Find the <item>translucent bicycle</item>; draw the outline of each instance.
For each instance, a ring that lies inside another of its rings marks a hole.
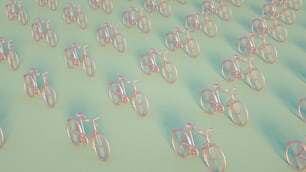
[[[265,79],[264,75],[258,68],[254,67],[254,61],[251,60],[250,57],[242,58],[238,55],[234,55],[234,60],[228,59],[224,60],[222,63],[222,69],[221,74],[223,78],[227,81],[231,82],[237,79],[242,80],[246,78],[247,82],[250,87],[251,88],[257,91],[260,91],[264,89],[265,85]],[[242,63],[246,65],[246,68],[245,66],[241,67],[239,63]]]
[[[78,67],[82,64],[83,71],[85,72],[87,76],[92,77],[95,75],[96,69],[95,63],[89,55],[87,55],[87,45],[85,46],[81,46],[74,42],[71,47],[65,49],[64,52],[65,57],[64,55],[65,62],[68,68],[72,69]]]
[[[158,51],[155,49],[151,49],[150,53],[143,53],[140,58],[140,65],[141,69],[145,74],[149,75],[153,73],[157,73],[161,71],[163,77],[167,82],[171,83],[175,83],[177,79],[178,75],[177,69],[175,65],[169,61],[168,60],[167,56],[167,52],[162,52]]]
[[[125,26],[129,28],[130,28],[133,26],[134,26],[138,25],[138,27],[141,31],[145,33],[149,33],[151,30],[151,21],[144,15],[143,8],[140,8],[130,7],[130,9],[123,12],[122,17],[122,21]]]
[[[99,27],[96,31],[96,38],[100,46],[105,46],[108,44],[112,44],[113,42],[113,46],[117,49],[117,51],[121,52],[121,53],[125,51],[126,47],[126,40],[120,32],[119,33],[118,25],[112,25],[106,22],[103,27]]]
[[[171,13],[171,7],[168,1],[166,0],[144,0],[144,10],[145,8],[146,12],[151,13],[156,11],[160,11],[158,12],[164,17],[169,17]]]
[[[200,50],[199,42],[194,38],[191,37],[189,31],[184,29],[182,30],[179,28],[177,26],[175,32],[170,32],[166,33],[165,38],[165,43],[168,50],[173,51],[176,49],[180,49],[185,48],[186,53],[191,57],[193,58],[197,58],[199,56]]]
[[[204,32],[207,36],[211,38],[216,37],[218,30],[216,23],[212,20],[210,19],[208,15],[203,12],[197,11],[195,11],[194,14],[186,16],[185,26],[188,31],[193,32],[196,30],[200,30]],[[201,16],[204,17],[204,21],[201,21],[200,18]]]
[[[109,159],[110,153],[110,145],[108,140],[104,133],[100,131],[98,131],[98,124],[96,121],[101,117],[97,117],[92,120],[86,119],[85,115],[83,113],[79,112],[78,112],[75,117],[69,117],[67,120],[66,126],[66,130],[68,137],[72,144],[77,146],[81,144],[88,144],[90,139],[92,143],[92,147],[99,159],[100,160],[105,161]],[[85,122],[86,123],[93,127],[93,131],[89,135],[88,133],[84,126]]]
[[[287,6],[287,0],[272,0],[271,3],[267,3],[262,6],[262,14],[265,16],[267,16],[267,19],[275,19],[273,18],[279,19],[284,23],[290,25],[292,25],[295,21],[296,19],[295,10],[292,9]]]
[[[50,26],[50,22],[48,21],[44,21],[39,18],[36,22],[32,24],[32,37],[33,37],[35,41],[40,41],[41,39],[45,39],[48,43],[50,47],[55,47],[57,44],[57,37],[55,33],[51,28]]]
[[[268,42],[265,36],[261,37],[258,36],[254,33],[256,32],[251,32],[250,31],[249,36],[243,36],[238,39],[238,51],[240,55],[247,57],[251,55],[258,55],[260,52],[260,57],[267,63],[272,64],[276,63],[276,62],[278,58],[277,49],[272,44]],[[259,47],[257,48],[255,44],[254,38],[256,38],[261,41],[261,43]]]
[[[38,95],[42,92],[45,103],[51,108],[55,107],[56,103],[56,93],[54,89],[47,81],[47,74],[48,72],[43,73],[39,73],[37,69],[33,68],[27,73],[23,76],[24,79],[24,88],[26,92],[29,97],[34,97],[32,96]]]
[[[112,0],[89,0],[88,3],[89,1],[89,5],[92,9],[96,9],[102,7],[105,12],[105,13],[110,14],[112,13],[113,7]]]
[[[232,14],[231,8],[226,5],[223,0],[218,1],[210,0],[203,0],[202,3],[202,10],[205,14],[210,16],[213,15],[218,15],[222,20],[227,21],[231,20]],[[215,2],[217,2],[217,5],[215,5]]]
[[[147,98],[144,94],[143,92],[139,91],[138,90],[136,86],[136,81],[130,81],[125,78],[126,77],[120,76],[117,81],[112,81],[109,83],[109,87],[108,94],[111,101],[116,105],[121,105],[122,103],[127,104],[129,103],[131,98],[133,108],[139,116],[143,117],[146,116],[149,111],[149,103]],[[131,93],[128,96],[127,92]],[[129,88],[126,86],[130,86]]]
[[[233,92],[237,89],[236,88],[230,89],[224,89],[218,84],[213,85],[213,90],[209,89],[203,89],[200,94],[200,104],[203,111],[209,114],[214,114],[218,112],[224,112],[226,106],[228,109],[228,113],[232,121],[236,126],[243,127],[247,124],[248,120],[248,110],[246,106],[239,100],[236,99],[236,94]],[[222,99],[221,100],[220,96],[221,93],[230,97],[226,99],[222,97]]]
[[[36,3],[41,7],[46,6],[44,5],[48,5],[50,9],[54,11],[57,10],[58,6],[58,1],[56,0],[36,0]]]
[[[10,0],[10,3],[6,4],[6,14],[9,20],[13,20],[17,18],[21,23],[22,24],[24,25],[28,23],[27,14],[24,9],[23,10],[21,3],[22,5],[22,1]]]
[[[66,24],[70,24],[76,21],[78,21],[77,22],[81,29],[85,29],[87,26],[87,17],[81,10],[80,5],[76,5],[76,4],[70,2],[68,6],[64,7],[63,12],[63,18]]]
[[[301,141],[297,140],[293,140],[288,142],[287,143],[287,144],[285,152],[287,161],[291,168],[297,171],[302,171],[306,170],[306,144],[305,144]],[[304,137],[306,140],[306,135]]]
[[[12,45],[12,40],[6,41],[1,38],[0,39],[0,64],[3,60],[7,60],[9,64],[13,70],[17,70],[19,67],[19,58],[16,52],[13,48]]]
[[[298,114],[302,121],[306,123],[306,97],[299,99],[298,106]]]
[[[181,128],[172,130],[172,145],[173,149],[177,155],[183,158],[185,158],[189,156],[197,157],[200,155],[199,151],[203,150],[203,158],[209,170],[209,171],[220,172],[224,172],[226,168],[226,159],[222,149],[217,145],[216,144],[211,142],[211,137],[210,132],[214,130],[211,128],[205,131],[201,130],[200,131],[196,130],[192,123],[187,123],[186,126],[186,130]],[[201,136],[201,139],[205,139],[205,143],[200,145],[197,143],[193,136],[195,135],[197,136]]]
[[[0,128],[0,148],[2,148],[4,146],[5,140],[2,128]]]

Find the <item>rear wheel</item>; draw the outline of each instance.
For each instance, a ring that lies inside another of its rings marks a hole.
[[[79,122],[74,118],[68,118],[66,124],[66,129],[67,135],[72,144],[77,145],[79,145],[81,142],[81,133],[82,129]]]
[[[175,153],[179,156],[183,158],[187,158],[186,157],[191,154],[190,153],[189,149],[191,144],[191,141],[187,133],[181,129],[177,129],[172,131],[172,147]]]

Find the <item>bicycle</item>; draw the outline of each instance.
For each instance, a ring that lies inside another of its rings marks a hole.
[[[0,128],[0,148],[2,148],[4,146],[5,142],[5,140],[2,128]]]
[[[167,56],[167,52],[160,52],[152,48],[150,51],[150,53],[143,53],[140,58],[140,65],[141,69],[145,74],[149,75],[153,73],[157,73],[161,71],[163,77],[167,82],[171,83],[175,83],[177,79],[178,75],[177,69],[175,65],[169,61],[168,60]],[[161,60],[161,62],[160,62],[156,60]]]
[[[87,17],[81,10],[80,5],[75,5],[75,4],[70,2],[68,6],[64,7],[63,12],[63,16],[62,16],[66,24],[71,24],[73,22],[77,21],[77,22],[81,29],[86,29],[87,25]]]
[[[111,0],[89,0],[88,3],[89,1],[89,5],[92,9],[96,9],[101,7],[102,5],[102,7],[105,12],[105,13],[110,14],[112,13],[113,5]]]
[[[58,6],[58,1],[56,0],[36,0],[36,3],[41,7],[46,6],[44,5],[48,5],[50,9],[54,11],[57,10]]]
[[[288,142],[287,143],[285,152],[286,156],[286,159],[291,168],[297,171],[304,171],[306,168],[305,161],[306,163],[306,144],[298,140],[293,140]],[[306,135],[304,137],[306,140]]]
[[[199,151],[203,149],[203,158],[207,166],[210,171],[217,171],[224,172],[226,168],[227,165],[225,156],[223,151],[219,146],[214,143],[211,142],[211,137],[210,132],[213,131],[213,128],[209,128],[208,130],[204,131],[203,130],[197,131],[193,125],[194,124],[188,123],[186,125],[186,130],[181,128],[172,130],[172,147],[175,153],[179,156],[183,158],[185,158],[189,156],[195,157],[199,157],[200,155]],[[202,145],[198,146],[194,140],[193,133],[194,133],[205,138],[206,142]]]
[[[196,39],[191,37],[189,31],[185,29],[182,30],[179,28],[177,26],[175,32],[170,32],[166,33],[165,38],[165,43],[168,50],[173,51],[176,49],[181,49],[185,47],[185,50],[188,55],[192,58],[197,58],[199,55],[200,51],[200,47],[199,43]],[[181,40],[181,36],[183,33],[185,37],[182,39]]]
[[[138,27],[141,31],[145,33],[149,33],[151,30],[151,21],[144,15],[143,8],[140,8],[130,7],[129,10],[124,11],[122,15],[122,21],[124,25],[128,28],[130,28],[133,26],[139,25],[138,26]]]
[[[265,36],[261,37],[257,36],[255,32],[250,32],[248,38],[247,36],[243,36],[238,39],[238,51],[240,55],[247,57],[251,55],[258,55],[260,52],[260,56],[266,63],[270,64],[272,64],[276,63],[277,59],[278,59],[277,50],[272,44],[268,42]],[[257,48],[255,44],[254,38],[259,38],[259,40],[263,40],[262,41],[261,45]]]
[[[306,97],[299,99],[298,104],[298,114],[302,121],[306,123]]]
[[[108,44],[112,44],[113,42],[113,45],[118,51],[122,53],[125,51],[126,47],[126,40],[118,30],[118,25],[112,25],[106,22],[103,27],[99,27],[96,31],[96,38],[100,46],[104,46]]]
[[[126,104],[130,102],[131,99],[132,103],[132,107],[140,117],[142,117],[146,116],[149,111],[149,103],[147,98],[144,94],[143,92],[139,91],[138,90],[136,86],[136,81],[131,81],[127,80],[124,76],[120,76],[117,81],[110,81],[109,86],[108,95],[113,104],[117,105],[121,105],[122,103]],[[132,89],[130,95],[127,94],[127,87],[125,86],[131,86],[130,88]]]
[[[87,76],[92,77],[95,75],[96,69],[95,63],[89,55],[87,55],[87,45],[83,46],[78,45],[77,43],[73,42],[71,47],[67,48],[64,50],[64,54],[65,64],[66,64],[68,68],[72,69],[76,67],[78,67],[82,64],[83,71],[85,72]]]
[[[296,19],[295,10],[292,9],[287,6],[287,0],[271,0],[271,3],[267,3],[263,5],[262,10],[262,14],[269,17],[267,18],[270,19],[274,17],[275,17],[278,19],[280,18],[282,22],[286,24],[291,25],[294,23]],[[273,16],[273,14],[275,15],[276,13],[276,16]]]
[[[260,91],[264,89],[265,85],[265,79],[264,75],[258,68],[254,67],[254,61],[251,60],[250,57],[242,58],[238,55],[234,55],[234,60],[229,59],[223,60],[222,65],[222,69],[221,74],[224,79],[229,82],[231,82],[237,79],[242,80],[246,77],[247,82],[250,87],[251,88],[257,91]],[[241,69],[239,62],[243,63],[247,65],[247,69]]]
[[[3,60],[7,60],[9,64],[13,70],[17,70],[19,67],[19,58],[16,52],[12,47],[12,40],[6,41],[1,38],[0,39],[0,64]]]
[[[246,106],[239,100],[236,99],[236,95],[234,92],[237,88],[228,89],[224,89],[218,84],[214,84],[213,89],[214,90],[208,89],[203,89],[200,93],[200,103],[202,110],[208,114],[214,114],[218,112],[224,112],[226,106],[228,109],[228,113],[232,121],[236,126],[243,127],[247,124],[248,120],[248,110]],[[224,99],[220,99],[220,95],[222,93],[230,96],[230,98],[228,101],[224,101]],[[225,102],[227,103],[222,103]]]
[[[171,7],[169,3],[165,0],[144,0],[144,10],[145,8],[146,12],[151,13],[156,11],[160,11],[158,12],[164,17],[169,17],[171,13]]]
[[[231,8],[226,5],[222,0],[218,1],[215,1],[220,5],[216,6],[214,2],[214,0],[203,0],[202,3],[202,9],[203,13],[204,13],[209,16],[214,15],[218,15],[222,20],[227,21],[231,20],[232,14]]]
[[[10,3],[6,4],[6,14],[9,20],[13,20],[17,18],[21,23],[22,25],[26,25],[28,23],[27,14],[24,9],[23,10],[21,3],[22,5],[22,1],[10,0]]]
[[[92,145],[92,147],[94,150],[99,159],[99,160],[104,161],[108,160],[110,155],[110,145],[108,140],[104,133],[100,131],[97,130],[98,124],[95,122],[101,117],[97,117],[92,120],[86,119],[84,114],[80,112],[78,112],[75,117],[69,117],[67,120],[66,125],[66,129],[67,135],[69,139],[73,145],[77,146],[81,144],[87,144],[89,143],[89,139],[91,139]],[[92,125],[93,129],[92,133],[89,136],[86,130],[85,131],[84,123],[88,123],[88,124]]]
[[[186,17],[185,26],[190,32],[194,32],[196,30],[203,30],[206,35],[211,38],[216,37],[218,30],[216,23],[212,20],[210,19],[208,15],[204,13],[199,11],[195,11],[194,14],[188,15]],[[204,20],[202,23],[200,20],[200,16],[204,16]]]
[[[43,73],[39,73],[37,69],[33,68],[27,73],[23,76],[24,79],[24,88],[26,92],[29,97],[34,97],[32,96],[39,95],[42,91],[44,101],[48,106],[50,108],[54,108],[56,104],[56,93],[54,89],[47,81],[47,74],[48,72]]]
[[[32,37],[33,37],[35,41],[40,41],[41,39],[45,39],[48,43],[50,47],[55,47],[57,44],[57,37],[55,33],[51,28],[50,26],[50,22],[48,21],[44,21],[39,18],[36,22],[32,24]]]

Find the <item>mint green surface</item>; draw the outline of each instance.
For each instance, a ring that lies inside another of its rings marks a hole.
[[[184,123],[191,122],[200,130],[205,130],[211,127],[215,129],[213,133],[213,141],[223,149],[227,160],[227,172],[237,172],[241,171],[254,172],[260,171],[283,172],[293,171],[286,162],[285,151],[286,141],[298,139],[304,141],[305,125],[297,116],[297,105],[298,99],[306,96],[306,10],[305,6],[296,13],[296,23],[291,26],[286,26],[288,30],[288,39],[284,44],[269,40],[277,47],[279,58],[276,64],[267,64],[257,57],[254,57],[255,64],[266,76],[266,86],[263,91],[257,92],[250,89],[245,82],[237,81],[229,83],[221,78],[221,61],[233,57],[237,52],[236,44],[239,37],[247,35],[250,30],[251,20],[261,14],[261,6],[266,0],[246,0],[244,8],[237,8],[229,4],[233,12],[232,21],[226,22],[216,17],[212,17],[218,26],[218,37],[211,39],[199,31],[191,34],[200,41],[201,52],[198,59],[190,59],[182,49],[169,53],[169,60],[178,67],[179,78],[175,84],[168,84],[159,73],[148,76],[141,72],[139,62],[140,55],[152,48],[165,52],[164,35],[170,31],[174,31],[176,26],[182,28],[184,24],[184,17],[198,8],[198,3],[192,0],[183,5],[171,0],[172,14],[168,19],[157,13],[146,14],[152,23],[152,31],[148,34],[144,34],[137,28],[124,28],[120,15],[131,6],[143,7],[142,0],[125,1],[113,0],[113,12],[109,16],[101,9],[92,10],[88,5],[87,0],[78,0],[73,2],[79,4],[88,18],[88,28],[84,31],[75,23],[68,25],[62,20],[62,9],[69,4],[69,0],[59,0],[59,7],[55,12],[47,7],[39,7],[34,0],[26,1],[22,4],[28,15],[28,24],[23,26],[17,20],[9,21],[4,10],[7,2],[0,1],[1,10],[0,19],[0,36],[7,40],[11,39],[21,61],[21,67],[14,72],[5,61],[0,64],[0,126],[4,131],[6,140],[4,146],[0,151],[0,171],[18,172],[23,171],[70,171],[81,172],[86,171],[139,172],[174,171],[178,172],[195,171],[209,171],[201,158],[180,158],[173,151],[171,145],[171,129],[186,127]],[[199,98],[201,89],[210,88],[216,83],[226,88],[238,87],[237,98],[247,105],[249,112],[249,123],[243,128],[235,127],[226,114],[207,115],[200,109]],[[99,161],[90,145],[73,146],[68,140],[65,127],[66,119],[81,110],[89,119],[101,115],[100,128],[110,140],[111,152],[110,159],[105,162]],[[138,117],[130,105],[114,106],[107,97],[108,83],[117,79],[120,74],[131,80],[139,80],[139,88],[149,99],[150,111],[147,117],[143,118]],[[41,95],[29,99],[23,88],[23,76],[32,66],[43,72],[48,72],[49,82],[55,88],[57,95],[57,106],[53,109],[48,109]],[[88,78],[81,68],[67,69],[64,60],[64,48],[71,46],[72,41],[84,45],[88,45],[88,53],[96,62],[97,74],[92,78]],[[127,41],[127,51],[119,54],[111,44],[101,48],[95,39],[95,30],[105,22],[119,25],[119,29]],[[31,35],[31,25],[39,17],[50,22],[58,37],[58,46],[52,49],[44,40],[35,43]]]

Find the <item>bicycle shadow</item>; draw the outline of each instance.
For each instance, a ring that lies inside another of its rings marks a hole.
[[[238,50],[237,45],[239,37],[235,37],[234,35],[230,34],[226,34],[224,37],[227,43],[231,48],[233,50],[236,52]]]
[[[222,68],[222,64],[223,60],[228,59],[232,58],[231,57],[231,56],[226,57],[222,57],[222,55],[221,54],[213,53],[215,54],[210,54],[209,57],[210,57],[209,59],[210,63],[213,67],[218,75],[223,79],[221,72]]]
[[[305,70],[306,66],[302,66],[304,65],[301,63],[295,62],[297,61],[289,60],[291,61],[287,61],[286,64],[291,71],[302,81],[305,83],[306,83],[306,72]]]
[[[200,108],[201,108],[200,102],[200,98],[201,90],[205,89],[207,87],[206,84],[199,80],[195,79],[190,79],[189,82],[186,83],[188,84],[187,87],[188,87],[191,94],[196,105]]]

